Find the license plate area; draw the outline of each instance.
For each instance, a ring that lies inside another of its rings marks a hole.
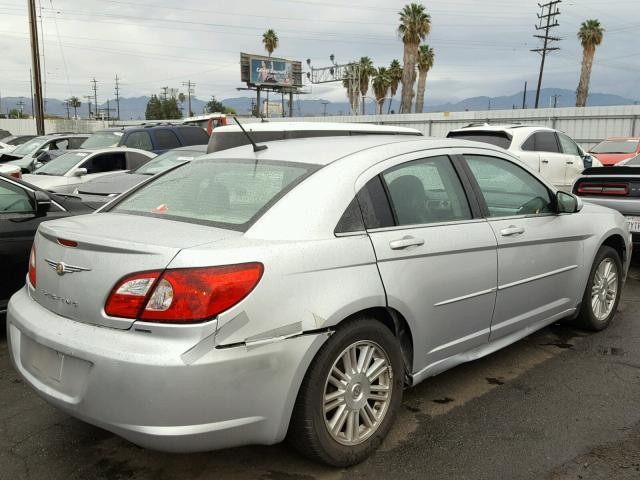
[[[22,364],[27,371],[45,383],[50,384],[53,382],[58,383],[61,381],[64,360],[65,356],[57,351],[36,342],[25,335],[22,335],[21,350],[21,360]]]
[[[638,233],[640,233],[640,216],[626,216],[626,220],[629,226],[631,232]]]

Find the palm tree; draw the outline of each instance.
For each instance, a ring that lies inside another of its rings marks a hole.
[[[382,114],[382,110],[385,98],[390,87],[391,81],[388,68],[383,67],[379,67],[374,73],[372,84],[373,91],[376,98],[376,114]]]
[[[359,89],[361,97],[365,97],[368,91],[370,78],[372,76],[376,73],[376,70],[371,59],[366,56],[360,58],[359,65]],[[365,103],[363,99],[362,104],[362,114],[365,115]]]
[[[276,33],[273,29],[267,29],[263,34],[262,38],[262,42],[266,51],[267,51],[269,56],[271,56],[274,50],[278,48],[279,44],[279,39]]]
[[[388,113],[392,112],[391,111],[391,107],[393,99],[395,96],[400,82],[402,78],[403,72],[403,68],[398,60],[394,59],[391,63],[388,72],[390,80],[390,88],[391,98],[389,102],[388,109]]]
[[[400,24],[398,28],[398,32],[404,44],[404,50],[403,59],[404,67],[402,79],[402,87],[400,113],[410,113],[414,94],[413,88],[416,78],[416,67],[419,43],[423,41],[430,32],[431,24],[431,18],[422,4],[411,3],[405,6],[400,13]]]
[[[424,96],[428,71],[433,67],[434,61],[434,53],[432,48],[429,45],[425,44],[420,46],[418,53],[418,61],[417,65],[419,74],[418,81],[415,110],[416,113],[422,113],[424,104]]]
[[[359,84],[357,76],[357,68],[351,65],[346,67],[346,74],[341,82],[346,89],[352,116],[357,114],[359,97]]]
[[[597,19],[591,19],[582,23],[577,36],[581,42],[583,49],[583,56],[579,84],[577,89],[576,102],[576,107],[585,107],[587,99],[592,66],[595,54],[596,48],[603,41],[604,29]]]
[[[74,110],[74,118],[77,119],[77,107],[78,109],[81,105],[81,101],[77,97],[73,96],[68,99],[69,106],[73,108]]]

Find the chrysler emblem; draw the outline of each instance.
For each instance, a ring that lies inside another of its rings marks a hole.
[[[84,271],[89,271],[92,269],[77,266],[69,265],[62,262],[58,262],[48,259],[44,259],[56,272],[60,276],[69,273],[74,273]]]

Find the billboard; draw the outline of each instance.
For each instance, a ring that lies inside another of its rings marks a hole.
[[[241,53],[241,73],[242,81],[250,85],[266,87],[276,87],[293,88],[302,86],[302,71],[301,62],[278,58],[256,55],[250,55]]]

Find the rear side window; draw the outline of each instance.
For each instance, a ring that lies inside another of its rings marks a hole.
[[[148,132],[144,131],[138,131],[128,134],[130,135],[126,138],[125,145],[128,147],[133,148],[137,148],[143,150],[149,151],[153,150],[153,145],[149,136]]]
[[[357,194],[357,198],[364,220],[367,229],[371,229],[387,227],[395,225],[395,221],[393,215],[385,189],[379,176],[376,176],[367,183]]]
[[[506,149],[510,147],[512,141],[511,136],[504,132],[491,132],[469,131],[452,131],[447,136],[448,138],[465,139],[463,140],[473,141],[490,144],[496,146]]]
[[[178,127],[179,132],[183,140],[183,146],[198,145],[204,145],[208,143],[209,137],[205,130],[199,127],[190,127],[187,126],[183,127]]]
[[[180,147],[181,145],[179,140],[175,134],[171,130],[165,129],[159,129],[154,131],[157,149],[162,150],[166,150]]]
[[[116,153],[111,153],[99,154],[94,156],[80,165],[80,167],[86,168],[88,174],[92,174],[101,173],[126,169],[125,154],[124,152],[118,152]]]
[[[69,138],[69,149],[79,149],[80,147],[87,138],[88,137],[72,137],[74,138]]]
[[[132,194],[116,205],[111,211],[205,224],[236,230],[244,231],[272,205],[288,191],[319,167],[315,165],[281,162],[261,161],[257,163],[253,160],[204,160],[186,164],[163,175]]]
[[[354,232],[361,232],[365,230],[365,227],[361,211],[356,198],[354,198],[349,205],[342,216],[335,229],[335,234]]]
[[[540,132],[537,132],[530,136],[523,144],[521,148],[525,151],[550,152],[555,153],[560,153],[560,151],[555,133],[548,131],[544,131]]]

